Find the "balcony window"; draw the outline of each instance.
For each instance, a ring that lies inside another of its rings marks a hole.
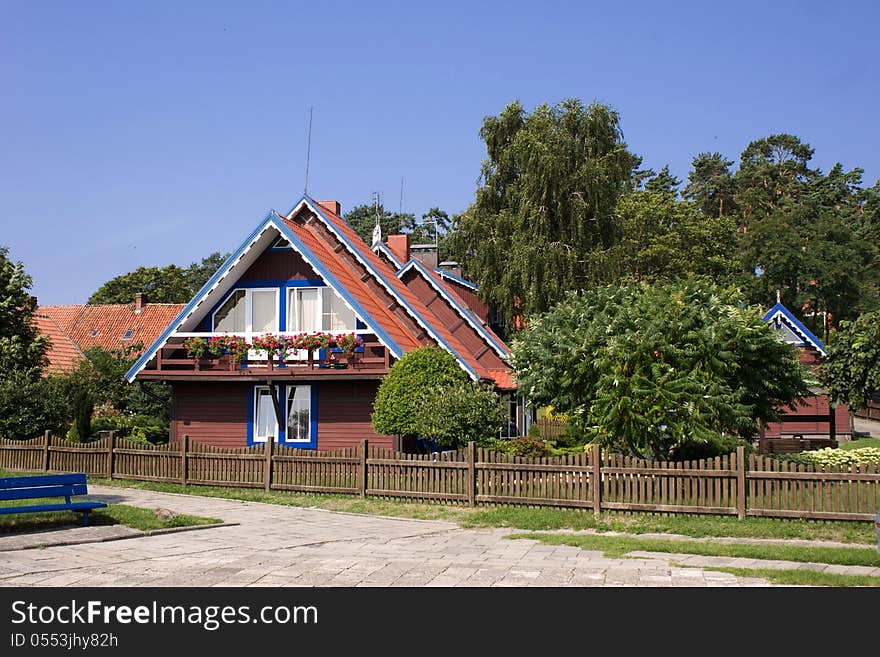
[[[298,287],[290,290],[290,296],[288,306],[288,331],[295,332],[309,332],[318,331],[347,332],[356,330],[356,317],[353,311],[346,306],[341,297],[334,292],[331,287]]]
[[[270,332],[278,330],[278,292],[274,289],[238,289],[232,293],[214,314],[213,319],[214,332],[244,333],[257,332]]]

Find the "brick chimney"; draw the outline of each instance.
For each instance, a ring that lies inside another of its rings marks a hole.
[[[410,247],[411,257],[419,261],[429,269],[433,270],[438,267],[438,248],[433,244],[415,244]]]
[[[462,269],[459,263],[455,261],[445,261],[440,263],[439,264],[439,269],[449,273],[449,274],[462,278]]]
[[[397,235],[389,235],[387,239],[386,245],[388,248],[400,262],[402,265],[408,262],[410,258],[409,236],[405,234],[399,234]]]
[[[317,201],[317,203],[320,207],[329,212],[341,217],[341,205],[338,201],[332,200],[323,200],[321,201]]]
[[[134,311],[137,315],[142,311],[145,305],[144,297],[143,293],[136,293],[134,299]]]

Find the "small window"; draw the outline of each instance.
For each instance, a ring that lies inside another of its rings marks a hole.
[[[97,329],[93,329],[90,334],[91,337],[93,338],[98,336],[99,334],[99,330]]]
[[[269,436],[277,437],[278,433],[278,427],[275,412],[274,403],[272,399],[270,389],[267,387],[260,386],[255,389],[255,400],[253,438],[254,442],[266,442]]]
[[[311,436],[311,385],[287,386],[287,441],[294,442],[294,441],[305,442],[309,441]]]
[[[131,329],[127,329],[129,330],[126,330],[122,338],[122,340],[131,340],[133,336],[133,330]]]
[[[275,249],[292,249],[290,242],[286,239],[280,236],[272,243],[270,248]]]

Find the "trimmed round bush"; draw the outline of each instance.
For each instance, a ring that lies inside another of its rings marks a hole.
[[[468,381],[468,377],[462,370],[453,356],[441,348],[430,346],[420,348],[406,354],[399,360],[394,363],[380,385],[374,405],[374,411],[371,417],[374,430],[380,434],[402,436],[415,436],[419,434],[419,417],[425,396],[430,390]]]

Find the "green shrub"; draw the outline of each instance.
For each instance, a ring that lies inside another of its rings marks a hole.
[[[686,461],[712,458],[729,454],[736,451],[738,447],[744,446],[747,456],[754,450],[749,442],[733,436],[717,436],[704,442],[686,441],[675,449],[671,455],[672,461]]]
[[[437,441],[441,446],[448,447],[462,446],[471,441],[480,442],[497,435],[507,416],[507,408],[498,395],[490,386],[465,381],[438,387],[428,390],[423,397],[420,411],[417,415],[414,426],[418,435]]]
[[[114,414],[92,419],[91,430],[93,435],[100,431],[112,430],[118,432],[121,436],[135,440],[140,440],[153,444],[169,442],[169,427],[162,419],[139,415]]]
[[[420,348],[406,354],[393,364],[389,372],[383,379],[376,396],[373,413],[371,417],[374,430],[380,434],[403,436],[418,436],[422,428],[419,416],[422,410],[425,395],[434,388],[449,386],[453,384],[466,382],[468,378],[452,355],[440,348],[431,346]]]
[[[508,453],[518,456],[533,458],[540,458],[552,455],[552,453],[549,447],[542,440],[527,436],[523,436],[509,441]]]
[[[533,423],[529,428],[527,434],[529,437],[541,439],[542,438],[541,429],[539,423]]]
[[[781,460],[807,465],[830,466],[846,466],[864,463],[880,463],[880,448],[868,447],[859,449],[847,450],[828,448],[781,456]]]

